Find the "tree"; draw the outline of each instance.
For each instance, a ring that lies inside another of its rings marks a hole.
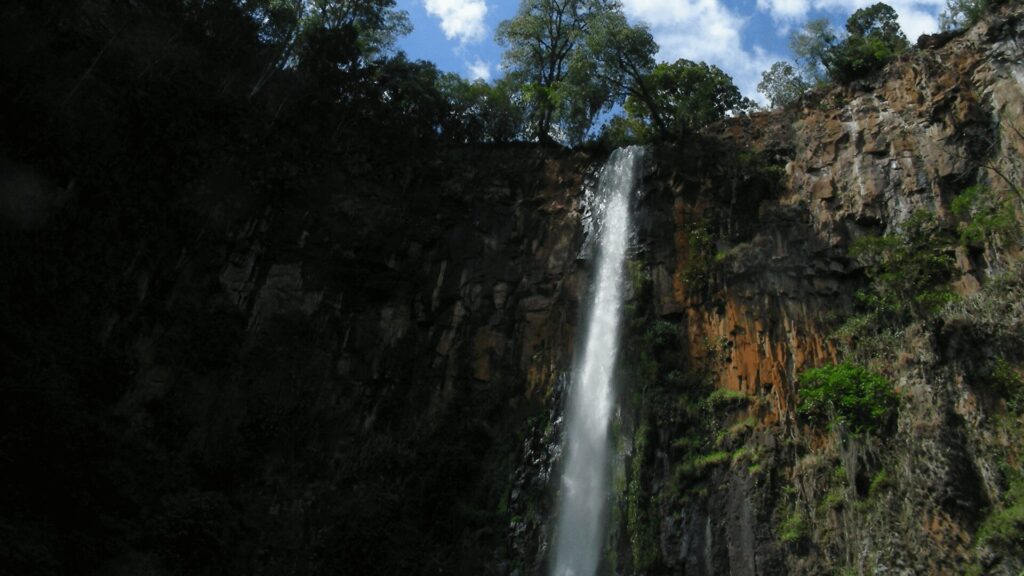
[[[496,41],[507,49],[504,55],[504,67],[509,77],[522,84],[525,103],[529,106],[536,136],[543,141],[550,141],[552,127],[575,115],[576,124],[582,124],[578,117],[597,114],[594,108],[595,101],[606,100],[606,95],[602,98],[595,79],[581,83],[578,73],[572,88],[563,85],[570,73],[570,63],[590,31],[592,22],[600,15],[619,10],[619,4],[613,0],[523,0],[516,15],[512,19],[501,22],[496,33]]]
[[[581,76],[599,79],[600,83],[611,91],[611,102],[622,102],[626,97],[642,103],[647,107],[653,122],[662,136],[667,136],[667,129],[658,110],[652,88],[648,84],[648,78],[655,65],[654,55],[659,48],[645,25],[629,25],[622,12],[608,12],[595,19],[583,47],[574,58],[572,69]]]
[[[697,130],[725,117],[730,112],[746,110],[757,106],[742,95],[730,76],[716,66],[705,63],[680,59],[673,63],[659,63],[643,80],[650,93],[650,103],[631,96],[626,99],[625,106],[627,113],[642,124],[648,135],[655,130],[678,136],[684,133]]]
[[[897,14],[891,6],[883,3],[877,3],[871,6],[857,10],[848,19],[846,23],[847,37],[831,51],[826,65],[834,79],[841,81],[848,81],[882,68],[891,60],[909,48],[909,44],[897,21]]]
[[[834,31],[826,19],[816,19],[806,23],[802,29],[792,33],[789,41],[791,50],[799,63],[801,64],[804,77],[810,79],[812,83],[819,84],[826,81],[829,77],[829,73],[826,67],[831,52],[834,48],[838,40]]]
[[[783,61],[778,61],[773,64],[770,69],[762,73],[762,80],[757,87],[757,91],[766,96],[772,107],[785,106],[798,100],[803,93],[809,88],[809,84],[803,80],[792,65]]]
[[[523,128],[522,111],[515,101],[515,95],[512,84],[504,78],[491,85],[481,80],[469,82],[457,74],[447,73],[439,77],[439,89],[447,104],[447,113],[441,124],[442,135],[446,140],[457,143],[502,142],[510,142],[519,136]]]
[[[798,60],[803,64],[806,77],[818,82],[829,80],[844,82],[858,78],[883,67],[894,58],[909,48],[909,43],[899,26],[895,9],[883,3],[877,3],[871,6],[857,10],[847,19],[844,36],[840,38],[824,18],[808,22],[803,29],[791,35],[790,46]]]
[[[940,16],[940,28],[945,31],[964,29],[978,22],[984,15],[1005,2],[1005,0],[947,0],[945,9]]]
[[[249,8],[253,17],[261,26],[261,36],[273,56],[253,87],[250,96],[256,95],[277,71],[294,66],[303,58],[319,50],[322,55],[325,44],[330,42],[347,44],[344,50],[349,57],[345,63],[349,66],[358,66],[392,50],[397,38],[411,31],[408,14],[395,8],[396,0],[254,0]]]

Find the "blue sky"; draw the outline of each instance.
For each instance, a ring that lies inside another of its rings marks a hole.
[[[855,9],[873,4],[876,0],[622,0],[624,11],[631,21],[647,23],[660,47],[659,60],[672,61],[681,58],[712,63],[729,73],[745,95],[760,99],[755,89],[761,74],[776,60],[789,59],[788,38],[789,32],[809,19],[827,17],[839,27]],[[460,73],[468,78],[493,79],[501,75],[501,48],[492,41],[498,23],[513,16],[518,6],[518,0],[397,0],[398,7],[409,13],[415,31],[399,41],[399,47],[412,58],[432,61],[444,70]],[[938,30],[938,17],[946,0],[892,0],[887,2],[897,10],[903,30],[912,43],[922,34]]]

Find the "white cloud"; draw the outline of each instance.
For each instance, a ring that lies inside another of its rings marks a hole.
[[[718,66],[731,76],[744,95],[763,101],[755,88],[761,77],[761,73],[783,57],[769,54],[759,47],[744,49],[741,33],[746,21],[732,12],[717,0],[623,0],[624,10],[631,18],[643,21],[649,25],[652,33],[660,48],[658,59],[670,62],[683,58],[694,61],[704,61]]]
[[[441,26],[447,39],[456,39],[462,44],[483,40],[486,34],[484,19],[487,12],[487,6],[483,0],[424,0],[424,6],[429,14],[441,20]]]
[[[770,12],[774,19],[782,21],[788,21],[801,20],[805,18],[810,10],[811,5],[809,0],[757,0],[757,5],[759,9]]]
[[[482,80],[486,82],[489,82],[491,78],[490,64],[477,57],[475,61],[471,63],[465,63],[468,69],[472,80]]]

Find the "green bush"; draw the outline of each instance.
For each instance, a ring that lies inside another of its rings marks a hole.
[[[1016,555],[1024,553],[1024,478],[1018,478],[1011,482],[1006,495],[1006,505],[1001,509],[991,514],[983,521],[976,534],[976,541],[981,544],[990,545]]]
[[[982,185],[975,185],[966,189],[951,202],[951,211],[959,220],[959,239],[962,246],[981,247],[998,236],[1008,236],[1020,231],[1012,203],[1001,195]]]
[[[715,269],[715,239],[714,232],[709,222],[704,222],[694,226],[688,233],[688,249],[687,266],[683,273],[683,280],[688,286],[692,293],[701,294],[706,293],[712,282]]]
[[[809,535],[809,531],[806,519],[799,511],[795,511],[781,521],[778,530],[778,535],[779,541],[785,544],[793,544],[798,543],[806,539]]]
[[[1008,362],[1000,356],[989,367],[985,379],[988,385],[1006,401],[1007,407],[1013,414],[1019,414],[1024,408],[1024,379],[1018,371]]]
[[[723,411],[742,407],[750,402],[750,397],[742,392],[725,389],[715,389],[704,401],[706,408],[714,414],[717,414]]]
[[[951,242],[945,230],[940,228],[932,214],[920,211],[908,218],[896,233],[859,239],[851,245],[850,254],[865,267],[865,272],[870,280],[870,287],[856,295],[863,307],[896,325],[904,325],[913,320],[929,317],[955,296],[947,287],[954,271],[954,260],[950,250]]]
[[[800,383],[798,413],[814,422],[841,422],[856,434],[873,432],[887,425],[897,410],[898,398],[891,385],[884,377],[858,365],[843,363],[836,365],[806,370],[799,377]]]
[[[648,347],[658,350],[663,350],[677,345],[678,341],[678,327],[673,323],[662,320],[656,320],[650,323],[643,337],[643,344]]]
[[[869,485],[868,492],[869,497],[874,497],[878,495],[882,492],[893,487],[894,483],[885,470],[881,470],[874,475],[871,480]]]

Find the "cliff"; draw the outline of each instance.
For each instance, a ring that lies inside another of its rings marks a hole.
[[[651,174],[649,219],[644,231],[643,280],[651,283],[652,317],[670,322],[682,348],[681,358],[656,353],[658,363],[705,367],[713,387],[738,393],[716,395],[731,401],[707,423],[689,414],[637,416],[639,430],[624,448],[625,458],[644,465],[623,494],[649,499],[648,505],[622,514],[658,512],[659,522],[643,533],[650,543],[637,542],[633,518],[621,523],[634,539],[621,546],[618,564],[653,573],[720,574],[790,573],[1013,574],[1021,570],[1020,523],[1013,483],[1020,473],[1020,418],[1006,389],[993,385],[993,363],[1019,367],[1020,304],[1019,230],[997,242],[957,244],[934,234],[914,249],[929,258],[956,261],[949,278],[952,302],[931,317],[887,328],[889,310],[860,316],[873,276],[850,249],[872,234],[896,238],[919,214],[935,220],[939,230],[957,228],[955,197],[979,182],[1011,198],[1019,221],[1024,113],[1019,16],[1010,15],[953,38],[921,39],[933,47],[912,52],[867,81],[812,93],[788,110],[726,122],[714,148],[703,142],[659,153]],[[889,431],[864,435],[834,424],[823,431],[797,416],[799,373],[840,359],[862,361],[894,381],[899,400],[898,419]],[[652,373],[669,381],[660,394],[679,395],[668,365]],[[910,264],[890,271],[895,276],[916,274]],[[990,534],[998,516],[1006,540]]]
[[[7,162],[4,242],[13,261],[6,275],[5,419],[0,454],[14,472],[6,477],[0,556],[19,573],[66,574],[70,566],[101,574],[541,574],[545,570],[561,430],[561,407],[590,274],[587,194],[604,157],[600,152],[513,145],[434,150],[409,163],[354,158],[293,179],[290,194],[252,195],[230,163],[201,174],[171,207],[143,213],[87,203],[43,166]],[[729,120],[681,144],[650,149],[635,221],[617,416],[614,502],[604,571],[629,574],[1018,574],[1024,567],[1019,488],[1022,417],[1016,402],[1024,338],[1019,231],[986,232],[981,242],[958,242],[954,201],[975,183],[1010,203],[1018,222],[1024,170],[1024,20],[1013,11],[953,37],[932,38],[870,79],[808,93],[797,106]],[[862,297],[877,276],[851,249],[861,238],[904,234],[920,212],[929,216],[936,259],[950,258],[949,297],[928,314],[872,325]],[[845,359],[863,364],[893,382],[899,403],[891,422],[868,433],[811,422],[800,411],[800,373]]]

